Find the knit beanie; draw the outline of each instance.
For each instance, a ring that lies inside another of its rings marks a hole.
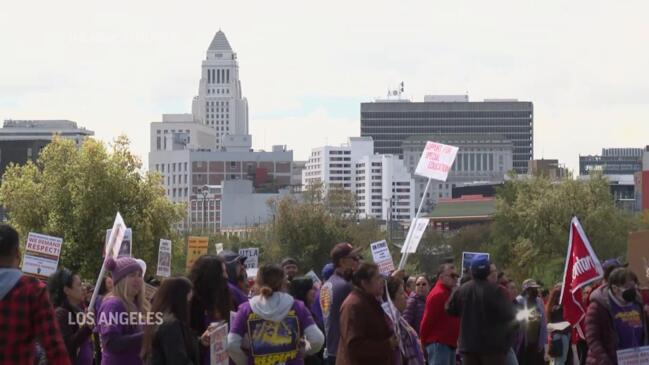
[[[111,272],[114,284],[117,284],[120,280],[124,278],[132,272],[141,271],[142,267],[136,259],[130,257],[125,256],[115,259],[109,257],[106,261],[106,269]]]

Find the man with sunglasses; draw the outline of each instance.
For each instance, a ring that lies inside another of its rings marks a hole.
[[[457,285],[459,276],[453,264],[446,263],[441,265],[437,273],[437,280],[436,284],[429,294],[426,300],[426,304],[420,328],[420,337],[423,344],[428,355],[428,363],[432,365],[448,365],[455,364],[455,354],[459,335],[460,323],[460,318],[448,315],[445,310],[445,304],[450,297],[453,290]]]
[[[339,324],[340,310],[342,304],[352,290],[351,280],[354,272],[358,267],[360,259],[359,254],[360,249],[355,249],[350,243],[340,243],[335,245],[331,252],[331,256],[334,267],[334,273],[326,282],[322,287],[320,291],[320,304],[322,311],[325,327],[327,364],[336,364],[336,355],[338,348],[338,344],[340,337],[340,328]]]

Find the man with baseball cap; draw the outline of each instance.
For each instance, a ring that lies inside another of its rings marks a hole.
[[[325,327],[327,364],[336,364],[336,356],[340,334],[339,322],[340,310],[342,304],[352,289],[351,280],[353,272],[358,266],[360,249],[355,249],[350,243],[337,243],[331,251],[331,257],[334,267],[334,274],[325,282],[320,291],[320,304],[322,311]]]
[[[288,281],[292,281],[295,276],[297,276],[298,271],[298,267],[297,262],[295,259],[289,257],[282,260],[281,265],[282,268],[285,274]]]
[[[522,322],[523,344],[519,352],[519,363],[524,364],[544,364],[545,345],[547,341],[547,322],[545,316],[544,305],[542,300],[539,296],[539,289],[540,287],[534,279],[527,279],[522,282],[521,294],[516,298],[519,308],[525,308],[524,317]]]
[[[486,256],[480,256],[471,262],[470,270],[472,275],[472,279],[453,292],[447,306],[447,314],[460,317],[460,332],[459,349],[465,364],[505,364],[511,345],[511,337],[513,333],[514,315],[513,304],[508,301],[495,283],[491,282],[490,278],[497,275],[497,269]]]
[[[224,261],[226,265],[226,271],[228,275],[228,285],[230,294],[234,301],[235,309],[241,304],[248,301],[248,296],[242,291],[241,286],[246,285],[247,275],[245,265],[246,257],[238,254],[229,250],[224,250],[218,254]]]

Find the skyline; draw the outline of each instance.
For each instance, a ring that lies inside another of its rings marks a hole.
[[[649,51],[638,47],[649,35],[642,18],[649,5],[639,1],[620,4],[581,1],[573,3],[521,4],[514,2],[487,4],[465,2],[415,5],[406,9],[387,2],[358,3],[324,7],[288,2],[280,4],[219,4],[200,2],[189,5],[162,2],[120,3],[108,9],[99,5],[73,1],[67,10],[44,2],[37,13],[28,4],[9,4],[0,16],[0,39],[4,53],[0,75],[0,119],[68,119],[96,132],[96,137],[106,142],[127,133],[146,170],[149,145],[149,123],[160,120],[163,113],[191,113],[191,98],[196,95],[201,62],[215,33],[222,28],[238,57],[242,87],[249,102],[250,126],[254,147],[270,150],[272,144],[286,144],[297,160],[306,160],[312,147],[342,144],[348,136],[360,136],[360,103],[381,96],[404,80],[407,97],[420,102],[426,94],[468,94],[472,102],[488,98],[513,98],[534,103],[534,158],[557,158],[578,174],[578,155],[598,154],[607,147],[643,147],[649,144],[649,71]]]

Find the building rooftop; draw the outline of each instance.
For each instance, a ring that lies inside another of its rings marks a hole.
[[[466,195],[456,199],[440,199],[434,209],[428,216],[434,220],[455,220],[471,218],[490,218],[496,211],[496,199],[492,197],[484,197],[481,195]]]
[[[215,35],[212,41],[209,46],[208,50],[213,51],[232,51],[232,49],[224,33],[220,30],[215,34]]]
[[[58,133],[66,135],[75,134],[87,135],[88,136],[94,135],[94,132],[78,126],[76,122],[68,120],[16,120],[8,119],[4,121],[3,128],[0,128],[0,134],[9,135],[45,135]]]

